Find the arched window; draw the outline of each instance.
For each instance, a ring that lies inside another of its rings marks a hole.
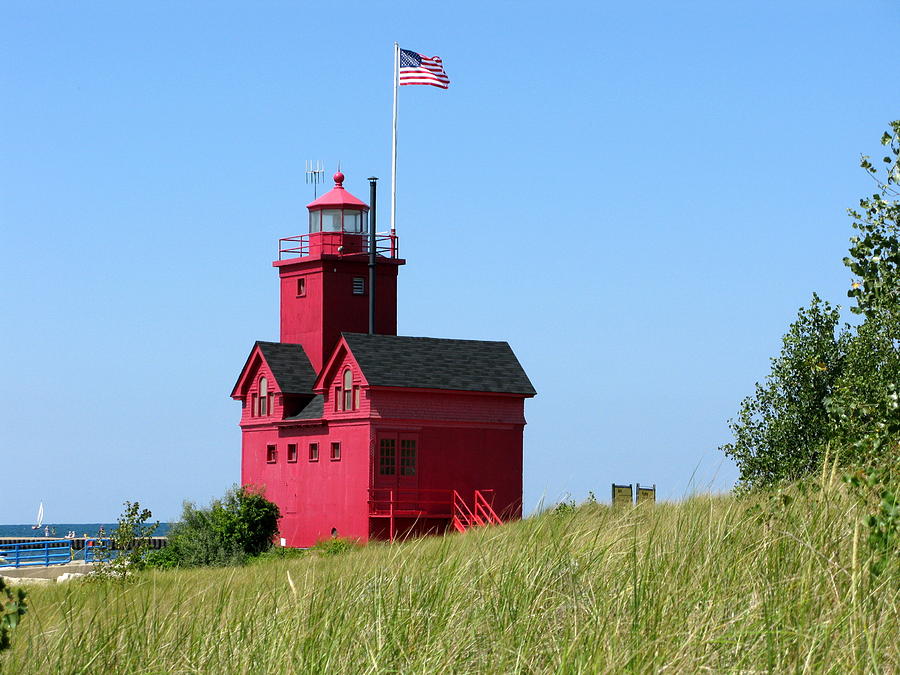
[[[269,395],[267,377],[261,377],[259,381],[259,416],[268,416],[268,401]]]
[[[354,408],[353,403],[353,393],[352,372],[350,368],[347,368],[343,374],[343,410],[351,410]]]

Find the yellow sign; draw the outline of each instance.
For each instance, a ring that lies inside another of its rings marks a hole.
[[[645,503],[655,503],[656,491],[655,485],[652,487],[642,487],[638,485],[636,490],[637,492],[637,504]]]
[[[621,506],[633,505],[633,499],[632,484],[620,485],[612,484],[612,504],[614,507]]]

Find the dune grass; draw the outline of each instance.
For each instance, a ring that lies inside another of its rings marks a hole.
[[[13,650],[0,658],[0,671],[14,673],[237,673],[660,672],[900,672],[900,584],[896,560],[877,576],[870,572],[863,508],[832,475],[812,489],[738,499],[731,496],[696,496],[680,503],[620,509],[588,504],[568,514],[549,513],[505,526],[393,545],[377,544],[339,556],[274,559],[245,567],[141,573],[134,583],[72,583],[29,589],[30,611],[13,638]]]

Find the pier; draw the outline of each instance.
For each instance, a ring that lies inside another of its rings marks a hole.
[[[5,545],[18,544],[42,544],[43,542],[56,541],[63,539],[72,542],[72,550],[84,550],[86,541],[95,541],[99,537],[88,537],[86,538],[82,536],[68,539],[59,537],[0,537],[0,549]],[[149,538],[149,547],[155,549],[161,549],[167,545],[167,536],[154,536]],[[104,539],[110,538],[106,535]]]

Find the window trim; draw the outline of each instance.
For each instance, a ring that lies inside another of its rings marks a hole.
[[[311,442],[308,446],[308,462],[319,462],[319,442]]]
[[[306,276],[301,276],[296,278],[296,297],[305,297],[307,293]]]
[[[289,443],[287,446],[286,462],[291,463],[296,463],[298,460],[298,447],[296,443]]]
[[[341,461],[341,441],[332,441],[330,445],[330,461],[334,462]]]
[[[266,444],[266,464],[273,464],[277,463],[277,444]]]

